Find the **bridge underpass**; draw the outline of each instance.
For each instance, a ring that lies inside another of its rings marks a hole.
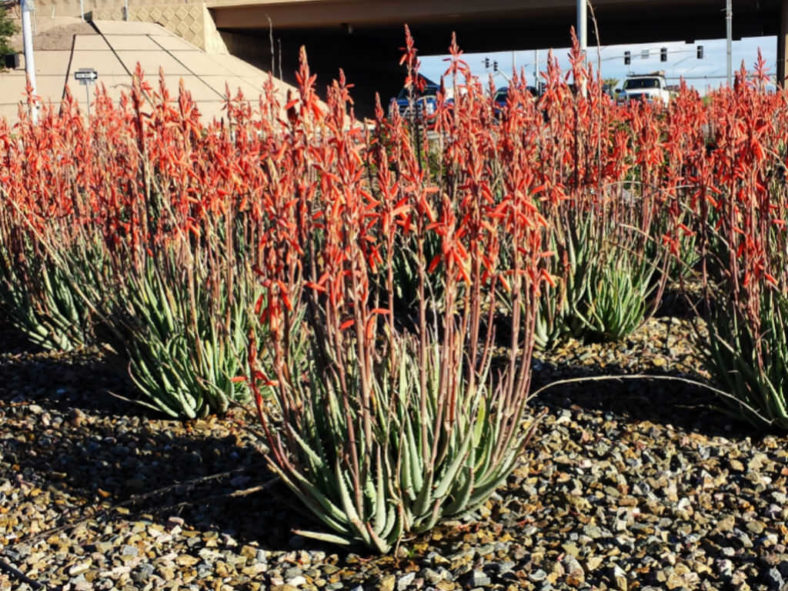
[[[403,23],[409,23],[421,55],[446,53],[452,30],[457,32],[460,46],[467,52],[486,52],[568,46],[570,28],[576,21],[575,0],[381,0],[216,0],[209,5],[217,27],[232,52],[260,67],[270,69],[272,61],[269,33],[273,33],[275,50],[275,70],[278,74],[280,60],[285,81],[294,82],[299,46],[306,46],[311,67],[317,74],[321,89],[343,68],[350,82],[356,85],[353,91],[359,115],[370,115],[375,91],[379,91],[385,104],[402,86],[404,75],[398,63],[403,42]],[[598,24],[600,43],[605,45],[667,41],[691,41],[725,37],[725,0],[597,0],[593,3]],[[786,41],[788,34],[788,0],[733,0],[733,38],[776,35],[778,40],[778,81],[785,81]],[[589,46],[596,44],[593,22],[589,19]]]

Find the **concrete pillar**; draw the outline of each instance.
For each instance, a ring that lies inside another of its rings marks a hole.
[[[788,0],[782,0],[780,12],[780,27],[777,38],[777,85],[783,88],[788,87],[786,77],[788,73],[788,57],[786,51],[786,46],[788,43]]]

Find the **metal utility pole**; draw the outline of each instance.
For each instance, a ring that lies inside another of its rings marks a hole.
[[[727,76],[728,86],[731,87],[733,83],[732,78],[732,19],[733,15],[732,10],[732,0],[726,0],[726,28],[727,48],[726,46],[727,54]]]
[[[577,36],[583,58],[585,61],[587,50],[587,0],[577,0]],[[578,89],[582,96],[586,96],[586,83],[584,80],[579,89]]]
[[[577,19],[576,34],[582,52],[585,53],[587,48],[587,0],[577,0]]]
[[[534,50],[534,85],[538,92],[540,87],[539,74],[539,49]]]
[[[31,118],[34,124],[37,123],[38,116],[37,107],[35,103],[35,96],[37,92],[34,54],[33,49],[33,39],[30,12],[32,11],[31,0],[20,0],[22,20],[22,25],[23,47],[25,59],[25,66],[27,78],[32,88],[33,100]]]

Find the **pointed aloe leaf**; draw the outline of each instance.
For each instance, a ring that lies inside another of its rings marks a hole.
[[[441,479],[436,488],[434,494],[436,498],[440,499],[446,496],[455,479],[457,474],[465,462],[468,458],[470,447],[473,437],[473,431],[469,430],[464,439],[459,449],[445,473],[441,477]]]

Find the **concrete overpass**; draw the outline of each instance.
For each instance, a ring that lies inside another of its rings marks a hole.
[[[230,51],[269,70],[272,62],[269,23],[274,37],[276,71],[280,58],[285,79],[291,81],[300,45],[306,45],[312,67],[323,84],[328,83],[341,66],[355,86],[354,95],[362,111],[367,112],[375,89],[386,99],[397,92],[402,82],[402,71],[396,66],[403,38],[402,24],[409,23],[422,54],[446,53],[452,31],[456,31],[462,48],[468,53],[567,46],[569,39],[569,29],[576,21],[576,0],[208,0],[208,8]],[[724,0],[593,0],[601,44],[615,44],[725,38]],[[733,0],[733,38],[768,35],[778,35],[778,80],[786,78],[786,38],[788,34],[788,0]],[[593,26],[589,19],[589,45],[596,43]]]

